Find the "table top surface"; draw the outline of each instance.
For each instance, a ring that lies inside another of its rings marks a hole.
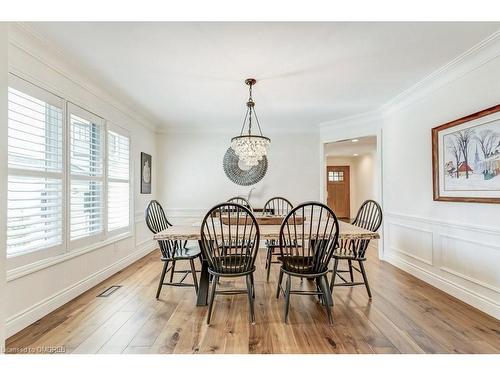
[[[175,225],[165,230],[154,235],[154,240],[201,240],[201,235],[200,231],[201,225],[201,220],[188,225]],[[339,239],[376,239],[380,238],[378,233],[369,231],[345,222],[339,221]],[[260,225],[259,227],[261,240],[278,240],[279,238],[280,225]]]

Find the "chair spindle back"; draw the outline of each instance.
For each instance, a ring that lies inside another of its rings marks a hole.
[[[274,215],[283,216],[287,215],[293,208],[293,206],[291,202],[285,198],[281,197],[273,197],[266,202],[264,206],[263,213],[268,214]]]
[[[339,230],[339,226],[337,218],[334,212],[327,206],[319,202],[306,202],[296,207],[290,211],[281,224],[280,233],[280,246],[282,266],[285,271],[301,274],[320,274],[328,271],[328,264],[338,243]],[[306,220],[298,220],[301,216]]]
[[[226,202],[214,206],[206,215],[202,223],[201,230],[202,251],[209,264],[209,270],[217,274],[240,274],[250,272],[254,269],[255,261],[259,245],[260,235],[259,228],[256,220],[250,209],[239,204]],[[223,224],[223,218],[227,220],[227,224]]]
[[[149,229],[155,234],[156,234],[172,226],[172,225],[168,220],[160,203],[156,200],[152,200],[148,205],[145,211],[145,217],[146,223]],[[179,241],[167,240],[159,240],[158,243],[163,257],[168,259],[172,258],[174,253],[177,248],[183,247]]]

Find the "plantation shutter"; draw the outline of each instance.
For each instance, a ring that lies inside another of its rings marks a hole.
[[[70,137],[70,240],[75,240],[100,234],[104,232],[104,200],[103,187],[104,125],[102,119],[68,102]]]
[[[122,228],[127,228],[130,224],[130,170],[129,166],[130,150],[130,145],[129,138],[116,132],[110,130],[108,133],[108,217],[108,231],[113,231]]]
[[[9,257],[55,247],[63,243],[63,100],[43,90],[20,79],[11,77],[8,92],[8,182],[7,207],[7,256]]]

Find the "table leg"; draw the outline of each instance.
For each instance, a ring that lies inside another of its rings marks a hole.
[[[204,258],[202,253],[201,261],[202,265],[201,270],[199,286],[196,306],[206,306],[208,303],[208,297],[209,289],[210,281],[209,283],[208,263]],[[200,250],[202,245],[201,241],[199,241]]]

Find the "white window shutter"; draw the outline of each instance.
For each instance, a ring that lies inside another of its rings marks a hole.
[[[113,131],[108,131],[108,201],[108,231],[112,231],[123,228],[129,227],[130,223],[130,142],[128,137]]]

